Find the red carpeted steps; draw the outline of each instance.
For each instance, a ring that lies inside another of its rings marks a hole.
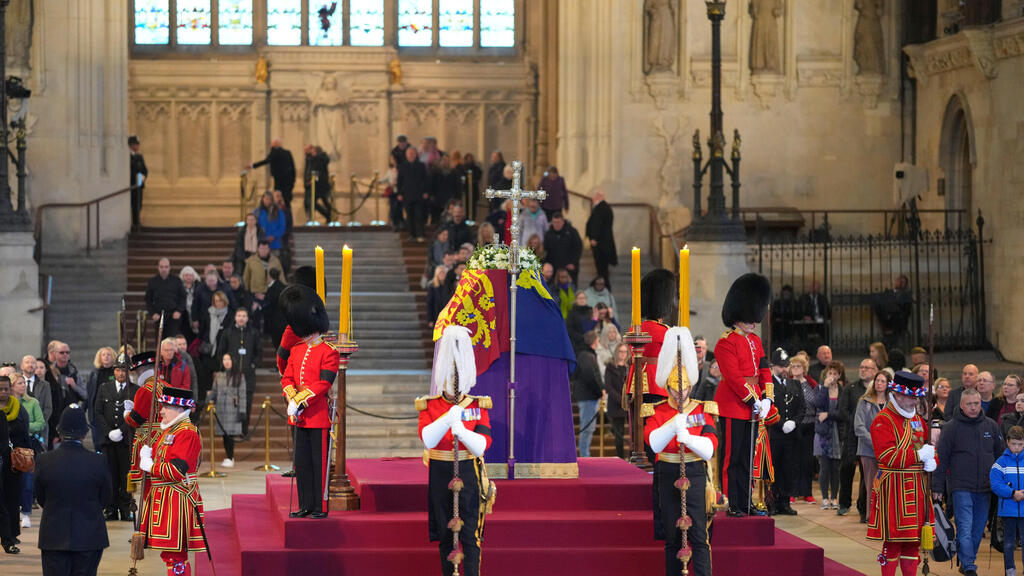
[[[428,542],[426,512],[426,469],[418,458],[384,460],[349,460],[349,473],[362,501],[361,511],[332,513],[327,520],[295,520],[287,517],[291,482],[278,476],[267,476],[267,494],[234,496],[233,508],[206,514],[218,573],[254,575],[286,574],[397,575],[438,573],[439,561],[436,544]],[[576,574],[663,574],[663,544],[652,539],[650,476],[617,459],[581,459],[579,480],[498,480],[498,500],[493,514],[487,517],[483,558],[484,572],[490,576],[521,575],[563,575],[569,565]],[[826,563],[821,549],[775,528],[771,518],[730,519],[720,515],[715,521],[712,543],[715,576],[747,574],[756,563],[759,575],[836,575],[853,573],[832,562]],[[209,567],[197,561],[197,574],[209,574]]]

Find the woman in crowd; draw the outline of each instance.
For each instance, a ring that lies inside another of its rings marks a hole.
[[[584,346],[584,333],[588,331],[588,323],[592,322],[593,309],[588,305],[585,293],[580,292],[575,294],[574,302],[566,317],[566,325],[569,337],[575,350]]]
[[[621,342],[621,336],[619,330],[614,324],[608,323],[599,332],[599,345],[596,351],[599,368],[603,379],[604,376],[606,364],[613,362],[615,351]]]
[[[263,230],[265,239],[269,242],[272,253],[276,256],[280,257],[280,252],[282,248],[282,238],[286,231],[287,222],[285,214],[274,201],[274,195],[270,192],[266,192],[261,199],[261,204],[256,211],[257,220],[259,228]]]
[[[236,236],[232,259],[234,263],[236,271],[240,273],[244,272],[245,262],[252,254],[256,253],[259,243],[264,237],[264,232],[258,224],[258,216],[254,213],[246,214],[244,226],[240,227],[236,233]]]
[[[510,200],[501,200],[499,197],[497,204],[487,217],[486,222],[490,224],[496,233],[501,235],[500,239],[502,243],[507,243],[507,239],[505,234],[509,213],[506,207],[510,204]],[[493,233],[492,237],[489,243],[493,241]],[[494,199],[491,204],[494,205]]]
[[[92,435],[93,445],[98,451],[100,444],[100,439],[98,428],[95,424],[95,401],[100,385],[113,379],[113,366],[116,359],[116,353],[111,347],[103,347],[96,351],[93,362],[94,369],[90,375],[87,384],[87,415],[92,428]]]
[[[233,360],[231,354],[225,353],[221,358],[221,370],[217,371],[214,375],[212,388],[207,398],[214,403],[216,409],[217,427],[221,434],[226,457],[220,465],[226,468],[231,468],[234,464],[234,450],[235,436],[243,435],[242,426],[242,419],[246,417],[246,386],[241,367],[241,362],[236,364]]]
[[[863,472],[862,477],[866,490],[869,495],[868,510],[872,510],[870,498],[872,491],[872,486],[878,467],[877,460],[875,456],[871,436],[871,424],[888,400],[888,385],[891,378],[886,371],[881,371],[875,375],[872,387],[864,392],[858,402],[855,415],[854,428],[857,440],[857,456],[860,458]]]
[[[817,463],[814,456],[814,431],[816,412],[813,404],[813,400],[817,393],[818,383],[807,374],[808,368],[807,356],[798,354],[789,359],[790,379],[799,383],[804,401],[804,413],[798,423],[799,452],[796,460],[797,466],[796,481],[792,494],[796,499],[813,497],[813,478]]]
[[[951,385],[947,378],[938,378],[935,382],[934,388],[935,390],[932,399],[932,419],[945,420],[945,415],[947,412],[947,401],[949,397],[951,389]],[[951,410],[955,407],[948,407]]]
[[[1020,392],[1016,397],[1016,401],[1010,404],[1012,411],[1003,415],[998,423],[1005,439],[1008,430],[1014,426],[1024,426],[1024,392]]]
[[[567,318],[570,311],[576,298],[576,292],[569,273],[565,268],[560,268],[555,272],[554,284],[548,286],[552,296],[559,304],[560,309],[564,318]]]
[[[594,277],[589,286],[584,292],[587,294],[588,302],[595,306],[599,303],[605,303],[612,311],[613,316],[617,310],[616,304],[614,296],[607,287],[606,279],[599,275]]]
[[[1020,375],[1016,374],[1010,374],[1005,377],[999,396],[1002,406],[1000,411],[997,415],[996,421],[999,422],[1005,414],[1012,413],[1015,411],[1015,404],[1017,396],[1021,391],[1022,380]]]
[[[533,199],[524,199],[522,208],[520,212],[519,221],[521,225],[520,244],[525,246],[532,235],[538,235],[542,238],[547,231],[549,224],[546,216],[540,208],[539,200]]]
[[[218,290],[213,295],[211,304],[204,315],[199,330],[198,363],[200,396],[205,398],[205,391],[211,390],[213,375],[220,365],[218,359],[217,343],[221,331],[233,322],[234,314],[229,305],[228,299],[224,292]]]
[[[629,352],[628,346],[622,342],[614,347],[610,361],[604,367],[604,387],[606,398],[607,410],[606,414],[615,440],[616,456],[621,459],[625,459],[624,444],[624,428],[626,412],[622,407],[622,400],[621,396],[623,385],[627,377]]]
[[[437,318],[447,303],[444,299],[445,291],[445,279],[447,274],[447,270],[443,265],[439,265],[434,268],[433,278],[429,282],[427,286],[427,303],[428,327],[432,329],[436,322]]]
[[[29,440],[29,416],[19,401],[11,392],[11,378],[3,375],[0,379],[0,463],[0,501],[0,543],[7,554],[20,554],[18,546],[21,529],[20,507],[22,498],[22,482],[23,472],[13,469],[11,462],[13,448],[31,448]]]
[[[48,425],[38,401],[27,394],[27,386],[24,376],[19,373],[13,373],[11,377],[12,383],[12,392],[28,415],[29,419],[28,427],[29,443],[36,457],[44,450],[45,442],[44,435]],[[33,477],[32,472],[24,473],[21,499],[20,503],[21,513],[21,528],[31,528],[31,517],[33,498]]]
[[[495,228],[490,222],[484,221],[478,226],[477,241],[477,246],[482,246],[492,244],[494,240]]]
[[[181,326],[183,334],[190,341],[195,338],[195,333],[191,330],[192,323],[191,312],[199,284],[198,281],[198,274],[194,268],[190,266],[183,266],[179,273],[179,276],[183,284],[186,295],[186,308],[182,319]]]
[[[535,234],[528,239],[526,246],[531,249],[538,258],[538,259],[543,260],[546,254],[543,247],[543,242],[541,237]]]
[[[881,370],[889,366],[889,358],[887,350],[885,346],[882,342],[875,342],[869,345],[869,356],[876,364],[879,370]]]
[[[842,454],[840,443],[838,421],[836,417],[840,389],[845,385],[845,372],[842,362],[832,361],[826,367],[822,374],[824,380],[823,385],[818,387],[814,399],[813,404],[816,411],[815,440],[813,451],[819,462],[819,482],[822,495],[822,507],[828,509],[838,509],[839,471]]]

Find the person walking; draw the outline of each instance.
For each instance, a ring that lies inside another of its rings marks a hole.
[[[624,343],[619,343],[613,350],[612,359],[606,366],[604,376],[604,391],[607,410],[606,412],[615,441],[616,456],[621,459],[625,459],[626,455],[624,451],[624,427],[627,414],[622,405],[622,389],[628,374],[629,364],[629,347]]]
[[[245,308],[240,308],[234,312],[234,323],[221,332],[216,350],[218,359],[225,354],[231,355],[233,364],[241,373],[244,379],[243,397],[237,411],[237,416],[241,424],[241,435],[247,435],[249,427],[249,417],[256,381],[256,368],[258,367],[261,354],[261,345],[259,333],[249,325],[249,316]]]
[[[44,435],[47,427],[47,423],[38,401],[27,394],[27,387],[25,377],[21,374],[15,373],[11,375],[12,387],[12,393],[29,416],[29,443],[36,458],[44,451],[45,443]],[[20,504],[21,510],[21,528],[31,528],[31,518],[33,498],[33,473],[25,472],[23,476],[23,484]]]
[[[62,440],[58,448],[41,456],[36,464],[34,489],[42,510],[38,539],[44,576],[87,576],[96,574],[104,549],[110,546],[102,509],[112,500],[112,484],[108,468],[102,456],[86,449],[81,441],[89,432],[85,411],[77,406],[69,406],[61,415],[58,430]]]
[[[592,209],[585,228],[585,233],[589,240],[589,245],[592,251],[598,276],[605,278],[606,283],[610,288],[610,277],[609,267],[618,265],[617,252],[614,236],[614,215],[611,206],[607,203],[604,190],[598,188],[592,196]]]
[[[140,152],[140,142],[137,136],[131,135],[128,139],[128,144],[130,151],[130,182],[131,228],[132,232],[137,232],[141,225],[141,214],[145,181],[148,176],[148,170],[143,156]]]
[[[11,393],[11,380],[9,376],[0,376],[0,466],[2,470],[0,474],[0,543],[7,554],[19,554],[20,550],[17,545],[20,541],[18,537],[21,533],[20,510],[23,472],[13,467],[12,453],[15,448],[31,448],[29,440],[29,416],[16,397]]]
[[[243,423],[248,417],[248,408],[246,404],[247,392],[247,385],[241,366],[241,362],[236,363],[231,353],[225,353],[222,357],[222,370],[215,373],[212,388],[208,396],[208,400],[214,403],[216,409],[217,427],[222,437],[225,454],[225,459],[221,462],[221,467],[230,468],[234,467],[234,452],[235,436],[240,436],[244,434]]]
[[[597,362],[596,349],[598,345],[598,334],[592,330],[583,335],[582,346],[576,349],[578,366],[572,376],[573,392],[572,396],[578,406],[579,416],[579,451],[580,457],[589,457],[594,430],[596,425],[595,418],[603,391],[603,382]]]
[[[293,197],[293,190],[296,178],[296,169],[293,157],[290,151],[282,147],[281,140],[276,138],[271,141],[271,146],[267,156],[263,160],[247,165],[246,169],[258,168],[264,165],[269,165],[270,174],[273,179],[273,189],[281,191],[289,207]]]
[[[998,499],[997,515],[1003,520],[1003,540],[1004,568],[1006,576],[1017,576],[1014,554],[1018,536],[1024,536],[1024,473],[1022,469],[1024,465],[1024,428],[1013,426],[1006,434],[1007,448],[992,466],[989,473],[990,486]]]

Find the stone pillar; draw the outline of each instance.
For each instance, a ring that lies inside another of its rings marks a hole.
[[[17,361],[24,354],[38,354],[43,345],[43,314],[42,310],[30,311],[39,308],[41,304],[38,288],[38,267],[33,258],[34,240],[30,231],[13,232],[8,231],[0,234],[0,262],[3,262],[4,273],[0,275],[0,350],[5,351],[5,359]]]
[[[718,338],[727,328],[722,324],[721,311],[725,297],[733,281],[741,275],[751,271],[747,262],[747,246],[745,242],[730,242],[687,242],[690,250],[691,290],[690,308],[696,313],[691,314],[691,332],[695,335],[702,335],[707,339],[709,346],[713,347]]]

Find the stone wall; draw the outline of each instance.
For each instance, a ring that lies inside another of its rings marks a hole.
[[[1024,162],[1024,111],[1019,103],[1024,90],[1024,17],[988,27],[970,30],[923,45],[906,48],[918,83],[916,163],[929,169],[929,187],[923,198],[923,207],[930,208],[962,207],[970,209],[972,221],[980,211],[985,220],[985,238],[992,241],[985,248],[985,280],[989,339],[1010,361],[1024,361],[1024,343],[1021,339],[1019,327],[1024,320],[1024,303],[1018,295],[1024,280],[1024,237],[1020,232],[1024,216]],[[966,151],[957,146],[955,118],[963,116],[967,132]],[[963,159],[971,166],[969,171],[963,168]]]

